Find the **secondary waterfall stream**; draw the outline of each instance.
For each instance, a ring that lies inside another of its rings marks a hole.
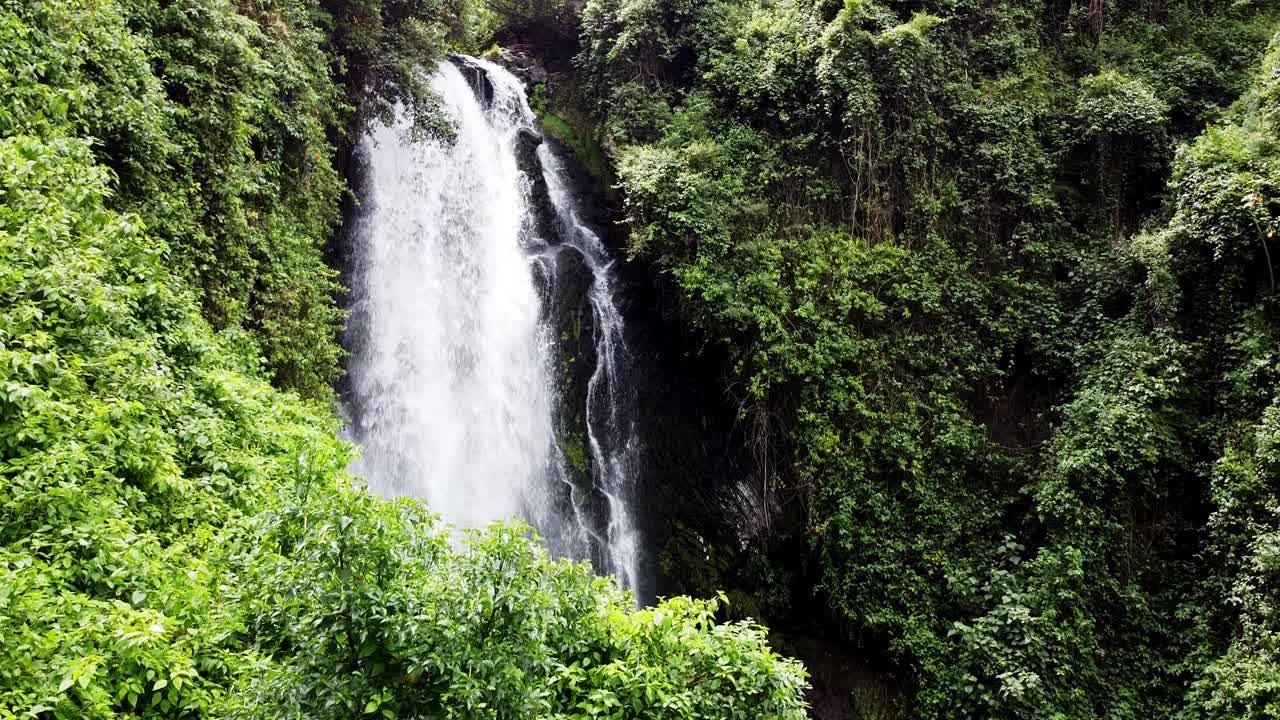
[[[518,515],[532,523],[557,554],[586,559],[640,593],[638,529],[632,511],[639,454],[634,395],[626,380],[631,367],[618,306],[613,258],[581,216],[565,164],[541,138],[520,81],[499,66],[469,57],[439,65],[432,82],[457,130],[452,141],[414,138],[407,119],[372,128],[359,147],[365,166],[360,209],[353,220],[352,319],[348,332],[350,436],[366,448],[356,470],[380,494],[422,497],[451,524],[473,528]],[[591,357],[570,357],[562,350],[567,290],[577,280],[584,302],[575,325]],[[566,384],[567,368],[594,361],[580,398]]]

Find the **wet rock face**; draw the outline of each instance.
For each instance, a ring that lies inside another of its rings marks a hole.
[[[549,78],[549,73],[539,58],[518,49],[506,48],[500,48],[493,60],[507,68],[514,75],[523,81],[530,92],[533,86],[547,82]]]
[[[471,87],[476,97],[486,109],[492,106],[495,94],[495,89],[487,71],[481,66],[475,63],[468,57],[451,53],[447,59],[458,68]]]
[[[598,361],[595,344],[595,319],[589,297],[593,274],[581,253],[574,247],[562,244],[548,249],[534,267],[542,297],[546,321],[556,346],[555,361],[558,392],[556,415],[556,435],[565,451],[571,483],[582,490],[585,497],[591,484],[593,459],[587,445],[586,408],[588,384]],[[594,517],[606,517],[597,513]]]
[[[541,240],[550,245],[557,245],[562,242],[555,220],[555,214],[541,162],[538,156],[538,149],[544,141],[544,137],[533,129],[523,128],[518,131],[515,150],[517,165],[529,184],[529,193],[530,209],[533,216],[533,227],[529,229]]]

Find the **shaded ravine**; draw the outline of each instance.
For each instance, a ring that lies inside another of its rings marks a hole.
[[[495,64],[459,56],[439,65],[432,82],[457,131],[450,141],[415,137],[406,118],[371,129],[358,148],[360,206],[348,223],[352,319],[343,340],[351,355],[343,396],[350,415],[349,436],[365,448],[355,469],[379,494],[423,497],[450,523],[469,528],[516,516],[532,522],[556,554],[589,560],[645,599],[651,582],[641,575],[643,549],[634,512],[640,460],[635,393],[629,382],[633,364],[618,306],[614,262],[597,235],[580,219],[570,179],[560,159],[543,142],[519,80]]]

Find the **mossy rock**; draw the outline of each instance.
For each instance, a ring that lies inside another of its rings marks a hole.
[[[567,148],[588,173],[604,187],[610,187],[612,183],[611,168],[600,145],[595,141],[593,124],[589,115],[574,104],[572,91],[568,89],[548,90],[548,83],[535,85],[532,92],[531,104],[545,134]]]
[[[573,433],[561,438],[561,448],[567,461],[574,470],[584,476],[590,475],[590,460],[587,451],[585,438],[579,434]]]

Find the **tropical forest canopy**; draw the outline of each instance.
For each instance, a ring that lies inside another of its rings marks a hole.
[[[1263,0],[588,0],[19,0],[0,4],[0,718],[802,718],[805,670],[772,650],[763,627],[816,623],[832,644],[866,660],[890,690],[852,703],[864,718],[1280,718],[1280,394],[1280,8]],[[366,124],[403,109],[422,133],[448,140],[450,129],[420,71],[450,50],[481,52],[496,39],[562,60],[558,85],[531,90],[549,130],[574,135],[581,159],[619,199],[624,251],[675,299],[673,312],[734,412],[777,522],[749,542],[699,554],[662,551],[669,582],[688,595],[645,609],[585,565],[550,559],[518,524],[452,538],[419,501],[376,499],[345,471],[355,450],[340,440],[332,386],[341,375],[342,291],[333,243],[347,201],[350,146]]]

